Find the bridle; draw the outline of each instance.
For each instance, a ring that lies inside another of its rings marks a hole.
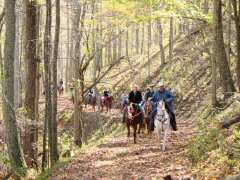
[[[164,102],[161,102],[162,104],[160,108],[158,103],[157,106],[157,112],[156,116],[158,121],[161,122],[162,128],[162,133],[163,131],[163,127],[164,123],[168,120],[167,113],[166,115],[167,112],[165,108]],[[161,110],[162,113],[160,115],[158,111],[159,110]]]
[[[132,105],[127,105],[124,107],[124,111],[127,115],[127,117],[130,121],[135,120],[133,119],[137,117],[143,112],[140,111],[137,113],[133,115],[133,111],[134,112],[136,111],[131,109],[133,108]]]

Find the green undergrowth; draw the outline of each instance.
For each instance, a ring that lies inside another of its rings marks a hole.
[[[198,132],[192,139],[189,143],[188,150],[188,158],[192,161],[193,165],[193,172],[197,178],[205,177],[207,179],[223,178],[228,175],[234,174],[240,171],[240,125],[234,125],[228,129],[220,129],[220,122],[231,119],[239,115],[240,107],[239,94],[235,94],[234,96],[229,99],[225,107],[218,109],[214,110],[207,106],[202,107],[196,114],[198,126]]]

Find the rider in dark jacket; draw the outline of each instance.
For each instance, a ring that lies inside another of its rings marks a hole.
[[[133,89],[129,94],[128,99],[130,103],[133,103],[140,104],[142,100],[142,94],[139,90],[138,86],[136,84],[133,88]]]
[[[143,101],[142,96],[142,94],[139,90],[138,86],[136,85],[132,88],[134,89],[130,92],[128,97],[129,103],[132,103],[137,104],[137,107],[140,112],[141,110],[141,123],[143,123],[144,115],[143,117],[143,113],[140,103],[141,105],[142,99]]]
[[[147,92],[145,94],[144,99],[145,103],[149,98],[152,98],[154,93],[149,86],[147,89]]]

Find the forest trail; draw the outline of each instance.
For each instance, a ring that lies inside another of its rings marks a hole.
[[[190,119],[178,119],[178,126],[179,130],[175,133],[171,133],[168,138],[168,142],[166,151],[162,152],[155,136],[150,139],[150,137],[146,135],[137,135],[137,144],[133,144],[133,138],[128,139],[124,131],[121,136],[109,139],[103,144],[97,147],[97,149],[86,151],[85,153],[81,153],[73,157],[72,161],[60,168],[54,171],[51,179],[59,180],[60,179],[67,179],[71,180],[78,179],[136,179],[140,178],[145,179],[155,178],[159,179],[166,175],[171,175],[173,179],[180,179],[186,176],[191,176],[191,165],[186,156],[187,143],[194,133],[195,133],[193,121]],[[121,126],[123,125],[119,122],[116,122]],[[117,116],[118,114],[112,114]]]

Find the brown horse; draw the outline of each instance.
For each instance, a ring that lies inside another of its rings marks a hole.
[[[150,132],[150,115],[152,111],[152,102],[149,100],[148,99],[144,106],[144,125],[147,129],[148,134],[150,134],[151,130]]]
[[[139,131],[141,127],[140,125],[141,121],[141,111],[139,110],[138,109],[136,104],[131,104],[130,106],[126,106],[124,110],[125,117],[124,118],[125,123],[127,128],[127,137],[130,137],[130,127],[134,128],[133,129],[134,143],[136,143],[136,135],[138,126],[139,124]]]
[[[101,98],[100,103],[101,101],[100,105],[101,103],[101,110],[102,112],[105,106],[106,108],[107,113],[109,110],[110,112],[113,106],[114,100],[113,96],[104,96],[102,97]]]

